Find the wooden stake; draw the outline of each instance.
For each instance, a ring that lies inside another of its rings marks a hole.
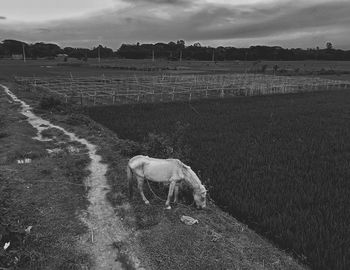
[[[100,66],[101,63],[100,50],[100,44],[98,47],[98,60]]]
[[[26,58],[25,51],[24,44],[22,44],[23,56],[23,60],[25,64],[26,62]]]

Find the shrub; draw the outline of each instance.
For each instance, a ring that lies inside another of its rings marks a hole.
[[[55,111],[59,111],[62,109],[62,105],[63,105],[61,100],[55,97],[51,96],[45,96],[43,97],[42,97],[39,103],[39,109],[47,110],[52,111],[57,110]]]

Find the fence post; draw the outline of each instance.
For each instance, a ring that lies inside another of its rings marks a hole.
[[[224,98],[224,86],[222,86],[220,96],[222,98]]]

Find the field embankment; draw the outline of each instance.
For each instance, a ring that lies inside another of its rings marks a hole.
[[[177,133],[179,124],[186,129],[181,143],[190,148],[188,156],[190,166],[200,173],[201,177],[210,188],[210,195],[220,207],[276,243],[282,248],[294,253],[301,260],[316,269],[349,269],[350,264],[349,217],[350,169],[349,163],[350,145],[349,137],[350,133],[350,90],[270,96],[219,100],[213,100],[167,104],[149,104],[130,106],[90,108],[89,115],[98,122],[113,130],[121,137],[144,143],[148,140],[148,133],[158,134],[159,140],[154,141],[160,149],[164,142],[171,143],[173,133]],[[134,154],[141,152],[148,154],[146,150],[134,142],[126,152]],[[170,149],[162,147],[165,152]]]

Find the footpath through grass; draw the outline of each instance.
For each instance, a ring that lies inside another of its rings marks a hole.
[[[170,136],[175,130],[176,123],[180,121],[183,126],[188,125],[184,145],[190,145],[191,149],[188,158],[193,169],[199,173],[206,184],[210,186],[210,195],[221,207],[276,243],[282,248],[292,252],[315,269],[350,269],[350,196],[350,103],[350,91],[325,92],[215,100],[197,101],[192,103],[154,104],[114,107],[97,107],[89,109],[89,116],[116,132],[119,137],[142,142],[150,132]]]
[[[90,255],[82,247],[77,245],[77,240],[87,232],[86,226],[82,223],[77,214],[86,208],[87,202],[85,195],[86,191],[82,180],[87,174],[85,168],[88,163],[89,159],[85,152],[77,154],[63,150],[70,145],[64,143],[55,145],[51,142],[40,142],[31,138],[36,136],[36,131],[19,112],[19,105],[11,102],[10,98],[5,93],[0,87],[0,269],[87,269],[91,264]],[[49,154],[45,148],[59,147],[61,152]],[[52,129],[45,136],[63,136]],[[19,164],[18,160],[26,160],[31,163]],[[7,249],[3,249],[6,243],[9,245]]]

